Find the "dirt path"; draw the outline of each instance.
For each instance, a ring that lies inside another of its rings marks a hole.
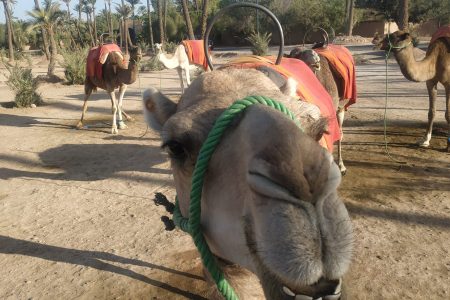
[[[73,129],[80,115],[83,87],[57,84],[40,86],[46,105],[35,109],[0,109],[0,266],[0,299],[202,299],[205,289],[198,257],[189,237],[179,232],[166,232],[159,218],[167,214],[162,207],[155,207],[152,202],[153,194],[158,191],[173,199],[174,191],[166,155],[160,151],[158,135],[151,131],[142,137],[146,130],[141,114],[140,92],[151,85],[162,88],[164,92],[174,95],[180,91],[175,70],[158,73],[142,73],[139,82],[131,86],[126,96],[125,107],[137,120],[116,136],[110,135],[110,102],[103,91],[95,94],[88,110],[88,129],[78,131]],[[399,164],[388,158],[384,151],[383,124],[385,81],[384,64],[379,56],[370,56],[371,64],[358,65],[359,102],[350,108],[345,121],[344,157],[348,170],[340,190],[352,217],[356,235],[354,261],[347,278],[350,299],[450,299],[450,155],[443,151],[446,141],[445,134],[434,135],[430,149],[420,149],[414,146],[415,141],[423,134],[426,122],[428,101],[424,83],[410,83],[403,78],[394,62],[389,67],[388,141],[392,158],[405,163]],[[440,95],[437,107],[437,128],[444,128],[444,99]],[[14,95],[6,88],[3,76],[0,83],[1,103],[11,101]],[[352,47],[357,54],[372,54],[369,47]],[[36,66],[36,73],[45,70],[40,66]]]

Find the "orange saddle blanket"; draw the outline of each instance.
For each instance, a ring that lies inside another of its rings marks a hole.
[[[450,24],[448,25],[446,25],[439,28],[438,29],[433,35],[430,41],[430,45],[431,44],[436,40],[439,38],[443,37],[447,37],[450,38]]]
[[[91,48],[88,53],[86,67],[86,75],[89,77],[94,77],[99,80],[103,80],[102,67],[106,60],[110,52],[118,52],[122,57],[122,52],[118,45],[114,44],[106,44],[100,46]]]
[[[202,40],[183,40],[182,43],[186,50],[187,55],[189,59],[190,64],[200,65],[201,66],[206,70],[208,69],[208,65],[206,55],[204,51],[204,41]]]
[[[332,68],[338,73],[343,80],[343,99],[348,100],[345,106],[346,109],[352,104],[356,102],[357,95],[356,86],[356,74],[354,61],[352,55],[348,49],[342,46],[330,44],[326,47],[318,48],[314,50],[328,59]]]
[[[250,55],[237,58],[228,63],[227,66],[242,68],[256,68],[263,65],[271,68],[275,70],[285,78],[294,78],[298,83],[296,94],[303,100],[316,105],[321,110],[321,115],[329,120],[328,132],[324,136],[325,143],[321,144],[331,152],[333,151],[333,143],[340,138],[340,131],[336,116],[336,112],[333,106],[332,99],[328,93],[308,66],[301,60],[290,58],[282,58],[280,65],[275,65],[276,57],[263,57]]]

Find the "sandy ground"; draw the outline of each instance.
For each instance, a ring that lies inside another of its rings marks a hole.
[[[174,97],[180,90],[175,70],[140,74],[139,81],[130,86],[126,95],[125,109],[137,119],[115,136],[110,134],[110,103],[105,92],[101,91],[93,95],[88,112],[88,128],[83,130],[72,129],[80,116],[84,87],[59,84],[44,84],[39,87],[46,105],[33,109],[0,108],[0,299],[204,299],[205,284],[201,276],[201,265],[190,237],[178,231],[166,232],[159,217],[167,214],[162,207],[156,207],[152,201],[155,192],[161,192],[174,199],[174,190],[166,156],[161,150],[157,133],[147,131],[142,119],[140,95],[145,87],[156,86]],[[385,68],[381,53],[374,53],[369,45],[350,47],[354,53],[370,60],[357,66],[359,101],[348,110],[345,123],[344,157],[348,171],[339,190],[353,219],[355,234],[354,260],[346,279],[350,299],[450,299],[450,156],[444,150],[446,144],[444,116],[444,99],[441,92],[437,105],[436,132],[429,149],[416,148],[415,141],[424,133],[427,116],[428,100],[425,84],[405,81],[394,61],[389,62],[388,147],[391,158],[386,155],[384,147],[383,118],[385,103]],[[6,85],[3,74],[0,78],[0,102],[4,105],[13,100],[13,95]],[[34,73],[45,73],[45,62],[35,60]]]

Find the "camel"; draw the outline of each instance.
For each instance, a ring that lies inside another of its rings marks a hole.
[[[333,70],[326,57],[317,53],[317,52],[312,49],[307,49],[303,47],[296,47],[289,53],[288,57],[300,59],[308,65],[315,74],[318,79],[333,99],[333,105],[336,110],[337,118],[341,133],[341,137],[338,141],[338,162],[339,168],[342,174],[345,174],[347,169],[344,164],[342,156],[342,146],[343,132],[342,128],[345,114],[345,102],[343,98],[342,81],[343,79],[337,74]]]
[[[325,130],[327,121],[320,117],[320,111],[315,105],[297,100],[281,92],[275,84],[261,72],[253,69],[227,68],[205,73],[192,82],[178,102],[174,102],[154,88],[147,89],[143,94],[144,114],[149,125],[161,133],[162,147],[167,151],[171,164],[180,210],[183,216],[188,217],[192,174],[199,150],[218,116],[234,101],[250,95],[263,95],[281,102],[299,118],[303,131],[293,122],[274,109],[260,105],[251,106],[237,118],[227,130],[210,160],[203,186],[201,224],[207,243],[219,262],[224,273],[240,299],[322,299],[339,299],[341,290],[341,278],[348,269],[351,259],[353,239],[351,223],[347,210],[337,194],[337,188],[341,180],[341,174],[331,155],[317,142]],[[217,291],[212,290],[209,299],[217,299]]]
[[[172,57],[168,57],[166,53],[164,53],[162,49],[162,45],[156,42],[155,46],[157,50],[157,57],[160,62],[168,69],[175,69],[176,67],[180,80],[181,92],[184,93],[185,86],[184,85],[183,72],[184,72],[186,79],[187,86],[191,85],[190,68],[196,66],[200,66],[195,64],[191,64],[185,47],[183,44],[179,44],[176,49]]]
[[[446,97],[446,111],[445,116],[448,126],[447,151],[450,152],[450,111],[449,113],[450,100],[450,37],[444,37],[439,38],[430,43],[424,59],[420,61],[416,61],[413,52],[412,36],[409,33],[401,31],[397,31],[385,36],[378,44],[378,49],[388,51],[392,51],[403,75],[406,79],[416,82],[426,82],[429,98],[428,125],[424,137],[419,140],[418,144],[423,147],[429,147],[432,135],[432,131],[435,114],[435,104],[437,93],[437,84],[440,83],[445,87]]]
[[[122,106],[123,98],[128,85],[134,83],[137,78],[139,61],[142,57],[141,50],[139,47],[132,47],[130,51],[130,55],[129,63],[124,60],[122,56],[116,52],[110,52],[103,66],[103,80],[100,80],[94,77],[86,76],[84,87],[85,94],[83,108],[81,118],[76,127],[79,129],[83,128],[83,122],[87,109],[87,102],[92,92],[99,87],[107,91],[111,99],[113,116],[111,134],[117,134],[118,132],[117,124],[120,129],[124,129],[127,127],[122,118],[122,114],[129,121],[133,119],[123,111]],[[119,88],[119,99],[117,104],[115,93],[115,89]],[[116,121],[116,116],[117,114],[118,121]]]

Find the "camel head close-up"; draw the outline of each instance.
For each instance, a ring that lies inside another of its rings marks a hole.
[[[337,300],[340,293],[340,281],[350,264],[352,249],[352,229],[348,212],[336,193],[341,179],[341,174],[331,155],[317,143],[327,124],[320,116],[317,107],[308,103],[295,100],[283,94],[271,80],[257,70],[237,70],[232,68],[203,74],[194,81],[176,103],[153,88],[144,93],[144,112],[150,126],[161,131],[162,146],[167,152],[170,159],[181,213],[188,218],[192,175],[199,151],[214,123],[221,113],[236,100],[252,95],[267,96],[284,104],[300,121],[302,130],[291,120],[275,109],[260,105],[253,105],[241,113],[226,130],[209,162],[203,186],[201,205],[201,224],[206,240],[214,255],[232,264],[236,264],[253,272],[260,280],[266,299],[291,299],[297,295],[306,295],[315,299],[327,295]],[[238,295],[243,295],[244,291],[236,290]]]
[[[396,32],[389,34],[385,35],[384,38],[377,39],[377,44],[375,44],[374,48],[381,50],[388,51],[391,47],[391,51],[396,52],[398,52],[412,43],[412,39],[411,35],[407,32],[401,31],[396,31]],[[375,39],[373,42],[376,43]]]

